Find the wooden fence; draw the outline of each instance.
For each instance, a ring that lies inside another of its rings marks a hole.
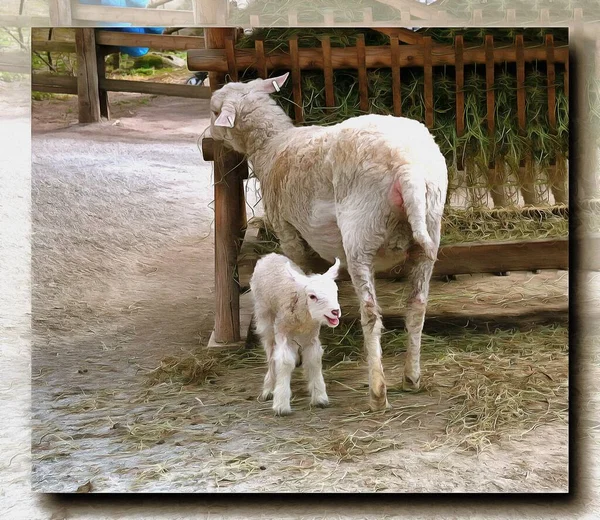
[[[50,52],[73,53],[77,54],[78,73],[77,77],[34,73],[32,77],[32,90],[36,91],[79,95],[79,122],[97,122],[103,117],[108,118],[110,114],[107,91],[128,92],[205,99],[210,98],[210,89],[206,87],[152,82],[112,79],[106,77],[105,56],[118,51],[119,46],[133,46],[148,47],[155,50],[182,50],[197,49],[205,46],[205,39],[200,37],[126,33],[107,30],[75,29],[76,42],[44,40],[32,40],[32,50],[39,52]]]

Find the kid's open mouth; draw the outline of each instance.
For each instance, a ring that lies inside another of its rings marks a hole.
[[[331,327],[336,327],[339,323],[339,318],[335,317],[336,318],[332,318],[326,315],[325,316],[328,322]]]

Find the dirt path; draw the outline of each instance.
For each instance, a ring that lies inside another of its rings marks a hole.
[[[207,124],[208,102],[129,96],[120,97],[111,122],[87,126],[74,125],[73,101],[42,101],[33,104],[33,314],[34,490],[68,493],[91,481],[92,491],[249,491],[269,489],[316,491],[566,491],[567,482],[567,425],[560,422],[540,426],[534,433],[501,438],[480,456],[448,446],[426,449],[445,429],[439,414],[446,410],[438,391],[426,391],[413,396],[392,390],[393,417],[363,416],[365,373],[355,356],[345,365],[328,364],[326,378],[331,386],[332,409],[309,412],[300,380],[295,384],[297,413],[286,423],[273,418],[268,405],[255,402],[264,372],[260,351],[220,360],[218,377],[203,378],[196,372],[185,382],[187,361],[195,371],[204,361],[201,353],[213,323],[212,187],[210,165],[203,162],[196,142]],[[537,283],[564,319],[567,286],[564,272],[540,276],[518,275],[490,283],[464,279],[451,286],[437,281],[431,291],[441,296],[435,307],[437,315],[458,305],[450,297],[457,291],[466,294],[488,285],[487,305],[527,305],[517,291],[510,300],[508,286]],[[386,362],[391,380],[400,380],[402,353],[387,352]],[[149,385],[150,369],[175,363],[177,371],[162,370]],[[476,311],[483,304],[465,295],[463,304]]]

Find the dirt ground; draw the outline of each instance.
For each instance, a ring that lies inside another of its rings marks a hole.
[[[565,492],[568,488],[568,425],[559,417],[530,431],[518,430],[498,437],[479,454],[444,441],[447,398],[432,367],[440,359],[424,352],[426,390],[413,395],[396,390],[402,371],[402,352],[384,351],[392,408],[387,414],[367,414],[366,370],[356,356],[325,359],[325,377],[333,406],[325,410],[309,410],[300,378],[294,380],[294,414],[288,418],[273,418],[269,404],[256,402],[264,372],[260,349],[222,354],[214,376],[181,382],[181,373],[151,370],[170,363],[180,367],[193,358],[201,365],[213,321],[213,260],[211,168],[199,153],[198,140],[207,123],[208,102],[124,95],[113,98],[112,121],[96,125],[77,125],[75,99],[35,101],[32,108],[33,333],[33,490],[49,492],[204,491],[238,491]],[[508,316],[529,313],[510,325],[520,331],[540,325],[537,310],[552,314],[543,321],[567,324],[567,276],[564,271],[539,274],[515,273],[508,277],[462,277],[456,282],[435,281],[432,286],[432,319],[426,323],[426,334],[433,336],[452,314],[452,327],[468,327],[470,319],[478,331],[504,327]],[[554,356],[561,378],[557,385],[566,385],[566,357]]]

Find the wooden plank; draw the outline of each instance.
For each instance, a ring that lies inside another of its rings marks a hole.
[[[77,74],[78,96],[79,118],[79,123],[95,123],[101,120],[99,93],[98,70],[96,50],[94,29],[88,28],[84,29],[76,29],[76,41],[78,70]]]
[[[213,331],[209,339],[207,346],[208,349],[214,348],[223,349],[227,348],[238,349],[244,347],[248,344],[248,340],[251,334],[251,328],[253,313],[253,300],[250,292],[245,293],[240,295],[240,340],[233,342],[217,342],[216,339],[215,331]]]
[[[420,34],[408,29],[396,27],[390,28],[380,27],[376,27],[373,29],[388,36],[397,38],[400,41],[410,44],[422,44],[423,40],[423,35]]]
[[[457,134],[460,138],[464,133],[465,125],[464,113],[465,109],[464,90],[464,64],[463,59],[464,43],[464,39],[462,35],[457,35],[455,38],[455,66],[456,88],[456,122]]]
[[[240,192],[236,158],[225,149],[221,141],[215,141],[214,184],[215,230],[215,341],[219,343],[235,342],[240,340],[239,288],[237,278],[237,270],[238,238],[240,234]]]
[[[569,99],[569,87],[570,83],[569,76],[569,58],[567,54],[567,58],[565,61],[564,65],[565,69],[564,72],[564,92],[567,99]]]
[[[333,69],[331,63],[331,44],[329,35],[325,35],[321,37],[321,45],[323,56],[324,72],[325,90],[326,106],[331,108],[335,106],[335,98],[333,78]]]
[[[424,90],[425,112],[425,123],[428,128],[433,128],[434,122],[433,81],[432,54],[432,42],[431,37],[423,37],[423,44]]]
[[[27,74],[31,74],[31,67],[29,57],[26,51],[16,51],[0,52],[0,71],[5,72]]]
[[[516,44],[517,52],[516,56],[517,76],[517,106],[518,126],[521,133],[524,134],[526,127],[526,102],[525,79],[524,41],[522,33],[516,36]]]
[[[488,135],[492,141],[494,135],[495,117],[494,119],[495,109],[494,82],[494,56],[493,35],[486,35],[485,38],[486,66],[486,93],[487,115],[487,121]]]
[[[266,59],[264,49],[264,41],[256,39],[255,42],[255,49],[257,60],[257,70],[260,78],[265,79],[268,77],[268,72],[266,63]]]
[[[368,83],[368,79],[365,55],[365,41],[364,34],[359,34],[356,41],[357,57],[357,63],[359,86],[359,94],[360,96],[359,107],[361,111],[367,113],[369,110]]]
[[[137,93],[178,97],[197,99],[210,99],[212,90],[208,87],[203,87],[180,84],[174,84],[138,81],[108,79],[108,78],[99,81],[100,87],[108,91]]]
[[[224,44],[222,49],[188,50],[188,69],[194,71],[203,71],[228,72]],[[366,64],[368,68],[391,68],[391,56],[389,46],[366,46]],[[337,69],[357,69],[356,49],[352,47],[332,48],[332,68]],[[321,50],[317,48],[303,48],[298,50],[298,64],[301,70],[323,70],[323,59]],[[401,67],[411,66],[419,67],[424,65],[423,48],[419,45],[401,45],[399,51]],[[453,45],[431,45],[431,66],[455,65],[455,50]],[[268,66],[272,69],[291,69],[292,58],[289,53],[281,51],[268,52]],[[464,64],[485,64],[486,59],[484,46],[465,48],[463,56]],[[256,67],[256,54],[254,49],[236,49],[236,55],[239,68]],[[537,60],[544,61],[546,57],[545,45],[525,45],[524,52],[524,61],[529,62]],[[494,49],[494,59],[495,63],[516,61],[516,46],[507,46]],[[568,54],[568,46],[555,47],[555,62],[564,63]]]
[[[226,38],[225,42],[229,76],[231,81],[238,82],[238,68],[237,68],[235,52],[234,37],[230,35]]]
[[[34,73],[32,76],[32,90],[34,91],[77,95],[77,78],[69,76],[55,76],[44,74],[38,74]]]
[[[546,62],[547,68],[548,108],[548,120],[551,131],[556,131],[556,79],[554,59],[554,42],[552,34],[546,34],[545,39],[547,54]]]
[[[301,70],[299,62],[299,53],[297,35],[294,35],[289,41],[291,65],[292,84],[294,105],[295,119],[296,123],[302,123],[304,119],[303,116],[301,87]]]
[[[397,37],[390,36],[391,65],[392,81],[393,110],[394,116],[401,116],[402,111],[401,104],[401,82],[399,61],[399,42]]]
[[[154,50],[169,51],[183,51],[193,49],[205,49],[205,41],[204,37],[169,35],[142,34],[118,32],[107,30],[98,30],[96,36],[96,41],[98,45],[116,46],[147,47]]]
[[[74,42],[59,41],[49,40],[32,40],[32,50],[38,52],[46,52],[69,53],[76,53],[76,46]]]
[[[225,48],[227,37],[233,34],[232,29],[214,28],[206,28],[205,31],[206,44],[207,48],[203,51],[196,51],[192,50],[188,51],[188,69],[189,67],[189,54],[195,52],[216,52],[223,53],[223,63],[225,66],[225,70],[216,70],[213,68],[203,68],[197,70],[205,71],[209,71],[209,80],[211,92],[212,91],[216,90],[225,84],[225,74],[229,71],[228,67]]]
[[[113,23],[125,20],[133,26],[162,26],[185,27],[194,25],[194,12],[190,10],[177,10],[134,8],[128,8],[77,4],[73,4],[72,9],[72,19],[87,22],[92,22],[96,25],[103,23]]]
[[[50,18],[50,23],[52,27],[66,26],[70,26],[73,24],[72,11],[72,5],[71,0],[49,0],[48,3]]]

